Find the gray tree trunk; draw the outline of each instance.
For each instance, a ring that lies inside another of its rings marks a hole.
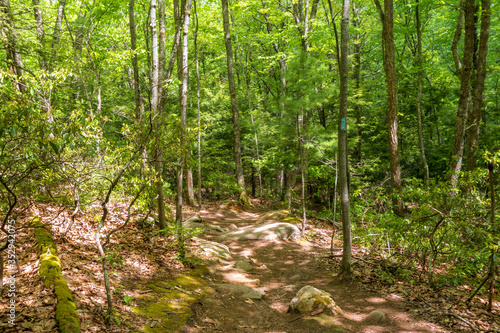
[[[478,156],[477,151],[479,140],[479,132],[481,119],[483,96],[486,74],[486,68],[490,25],[491,19],[491,0],[481,0],[481,25],[479,47],[477,63],[477,69],[473,99],[472,110],[468,118],[468,125],[467,136],[468,140],[467,153],[467,160],[466,171],[472,171],[476,169]]]
[[[464,0],[464,17],[465,23],[464,46],[464,52],[463,61],[460,72],[460,79],[461,83],[460,90],[454,139],[451,161],[451,169],[452,173],[451,178],[451,184],[454,189],[457,185],[458,179],[462,164],[463,156],[464,144],[465,128],[469,105],[471,89],[470,89],[472,66],[473,66],[474,34],[474,12],[475,0]]]
[[[181,54],[178,58],[178,70],[180,74],[179,94],[180,112],[181,127],[180,140],[180,146],[179,157],[177,167],[177,189],[176,212],[175,224],[177,240],[182,242],[182,214],[183,204],[182,200],[183,180],[184,167],[187,153],[185,138],[187,127],[187,99],[188,87],[187,83],[188,75],[188,41],[189,23],[191,4],[191,0],[186,0],[184,6],[182,6],[183,22],[181,44],[179,50]]]
[[[424,144],[423,140],[422,125],[422,112],[421,108],[422,94],[423,68],[422,56],[422,39],[420,17],[420,5],[419,0],[417,0],[416,14],[417,42],[417,64],[418,68],[417,83],[417,97],[416,106],[417,118],[418,140],[422,166],[424,170],[424,182],[427,187],[429,180],[429,170],[426,159]]]
[[[399,193],[401,189],[401,173],[398,146],[398,110],[397,83],[395,65],[395,50],[393,26],[393,0],[384,0],[384,9],[382,9],[378,0],[374,0],[379,12],[383,26],[383,62],[386,75],[386,80],[388,99],[387,121],[388,127],[389,156],[390,160],[390,171],[392,190]],[[403,203],[401,199],[394,197],[393,202],[393,212],[398,215],[403,215]]]
[[[229,23],[228,0],[222,0],[222,8],[225,44],[226,48],[226,54],[228,73],[228,79],[231,102],[233,125],[233,149],[235,164],[235,172],[237,183],[239,190],[239,201],[245,206],[251,205],[246,191],[242,163],[241,154],[240,139],[239,108],[237,98],[234,74],[234,69],[233,54]]]
[[[349,20],[350,0],[343,0],[341,28],[340,63],[340,103],[338,129],[338,154],[339,172],[343,236],[343,253],[339,276],[349,276],[351,273],[351,230],[350,207],[348,171],[348,147],[347,124],[348,96],[348,85],[349,63],[348,59],[349,37]]]

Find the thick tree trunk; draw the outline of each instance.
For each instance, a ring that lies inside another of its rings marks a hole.
[[[235,164],[235,173],[239,191],[239,200],[245,206],[250,205],[249,197],[246,191],[241,157],[240,136],[239,112],[234,75],[233,53],[229,25],[228,0],[222,0],[222,10],[223,16],[224,36],[226,49],[226,53],[228,73],[228,79],[231,101],[231,105],[233,117],[233,149]]]
[[[465,128],[469,105],[471,88],[470,90],[471,75],[473,62],[474,34],[474,0],[464,0],[465,35],[464,40],[464,52],[463,61],[460,73],[460,79],[461,83],[457,114],[457,119],[456,123],[454,141],[451,159],[451,181],[452,187],[456,187],[457,185],[459,173],[461,169],[463,156],[464,144]]]
[[[179,157],[177,167],[177,189],[176,212],[175,226],[177,239],[182,242],[182,212],[183,206],[182,199],[183,177],[184,167],[186,160],[187,150],[185,139],[187,127],[187,99],[188,87],[187,83],[188,75],[188,42],[189,22],[191,6],[191,0],[186,0],[182,5],[183,12],[179,15],[183,15],[183,22],[181,44],[179,50],[181,54],[178,58],[178,70],[180,74],[179,94],[181,127],[180,140],[180,146]]]
[[[479,48],[477,63],[477,70],[475,82],[472,110],[468,117],[467,136],[468,141],[467,152],[467,160],[466,171],[472,171],[476,169],[478,156],[477,152],[482,109],[483,96],[486,74],[486,68],[488,47],[488,43],[491,17],[491,0],[481,0],[481,24]]]
[[[384,0],[384,9],[383,11],[378,0],[375,0],[383,25],[383,60],[386,77],[388,100],[387,122],[388,126],[389,156],[390,160],[390,171],[392,190],[399,193],[401,189],[401,173],[398,146],[398,110],[397,83],[395,65],[395,49],[393,27],[393,0]],[[394,197],[393,202],[393,212],[398,215],[403,215],[403,203],[401,199]]]
[[[348,79],[349,65],[348,58],[349,36],[349,20],[350,0],[343,0],[341,31],[340,60],[340,103],[338,129],[338,150],[339,172],[342,217],[343,241],[343,253],[339,276],[349,276],[351,273],[351,232],[350,206],[348,179],[348,148],[347,125],[348,95]]]
[[[421,157],[421,161],[424,172],[424,182],[427,187],[429,180],[429,170],[426,159],[424,144],[423,140],[422,125],[422,112],[421,108],[422,94],[423,67],[422,54],[422,39],[420,17],[420,4],[418,0],[417,1],[416,13],[417,43],[417,64],[418,68],[417,83],[417,98],[416,105],[417,119],[418,141],[419,148]]]

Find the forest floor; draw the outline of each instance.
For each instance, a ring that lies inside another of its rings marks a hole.
[[[171,238],[156,236],[132,223],[115,234],[109,247],[115,258],[110,271],[115,311],[111,326],[105,327],[103,317],[106,307],[106,301],[102,270],[93,239],[99,210],[97,205],[79,218],[64,240],[59,238],[69,222],[68,213],[47,205],[38,205],[29,215],[41,217],[43,223],[50,222],[61,258],[63,273],[73,294],[82,332],[290,332],[475,332],[495,332],[499,324],[499,304],[495,301],[493,313],[486,311],[482,294],[474,300],[470,309],[464,306],[463,301],[471,292],[465,288],[451,288],[434,291],[424,284],[411,283],[382,274],[388,261],[354,244],[353,253],[353,280],[339,281],[336,277],[340,265],[341,241],[337,236],[333,242],[335,254],[330,256],[330,240],[333,226],[311,219],[304,239],[300,241],[220,240],[216,234],[202,234],[197,237],[221,243],[230,249],[232,257],[199,263],[197,257],[191,257],[202,274],[194,274],[192,267],[180,264],[175,258],[178,249]],[[8,298],[4,296],[0,301],[0,332],[57,332],[55,317],[56,300],[53,291],[44,287],[38,276],[38,261],[32,229],[19,229],[16,235],[20,272],[16,277],[16,326],[8,325],[7,312]],[[185,217],[198,213],[206,224],[227,229],[254,225],[270,208],[256,207],[244,210],[236,204],[210,204],[200,211],[186,210]],[[289,303],[299,289],[307,285],[329,292],[343,312],[334,316],[323,313],[304,316],[287,312]],[[224,283],[250,286],[266,292],[262,300],[243,298],[231,292],[213,286]],[[107,231],[123,224],[126,207],[116,204],[108,220]],[[249,272],[234,268],[235,261],[246,257],[255,269]],[[376,323],[366,319],[373,310],[382,310],[387,318]],[[167,297],[179,302],[175,307],[158,307]],[[170,331],[164,328],[162,321],[174,324]],[[190,281],[194,288],[180,281]],[[198,241],[190,241],[193,249]]]

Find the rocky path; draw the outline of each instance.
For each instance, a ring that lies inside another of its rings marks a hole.
[[[214,283],[216,291],[208,297],[193,305],[192,309],[195,314],[186,327],[186,332],[360,332],[448,332],[439,326],[411,316],[405,309],[403,298],[395,294],[379,294],[369,291],[359,282],[335,282],[338,261],[327,257],[324,249],[306,241],[278,240],[240,240],[223,237],[217,232],[205,234],[199,237],[226,245],[232,256],[222,256],[215,260],[210,268],[210,282]],[[278,222],[283,216],[271,216],[266,219],[262,210],[238,211],[228,209],[216,211],[201,211],[200,214],[205,224],[222,228],[236,230],[259,223],[263,225]],[[307,284],[330,293],[342,312],[332,316],[326,311],[320,314],[306,315],[287,312],[290,302],[299,290]],[[373,318],[368,315],[374,311],[378,311]],[[383,313],[385,318],[378,317]],[[240,290],[238,286],[246,286]]]

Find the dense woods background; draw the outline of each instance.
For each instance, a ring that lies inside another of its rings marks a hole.
[[[121,201],[143,213],[155,212],[161,230],[171,230],[182,243],[182,207],[202,205],[204,201],[234,198],[249,206],[249,197],[279,202],[299,212],[305,229],[312,210],[333,223],[352,220],[353,236],[361,238],[364,246],[382,246],[396,259],[425,271],[423,281],[435,287],[469,281],[494,281],[499,240],[495,212],[500,134],[500,74],[499,5],[488,0],[402,0],[334,2],[329,0],[261,1],[133,1],[0,0],[0,184],[1,250],[7,249],[7,221],[25,214],[35,202],[54,202],[73,212],[73,221],[96,201],[104,208],[94,218],[100,223],[95,237],[100,256],[107,256],[98,238],[106,221],[108,201]],[[434,272],[446,262],[446,271]],[[176,203],[172,212],[165,203]]]

